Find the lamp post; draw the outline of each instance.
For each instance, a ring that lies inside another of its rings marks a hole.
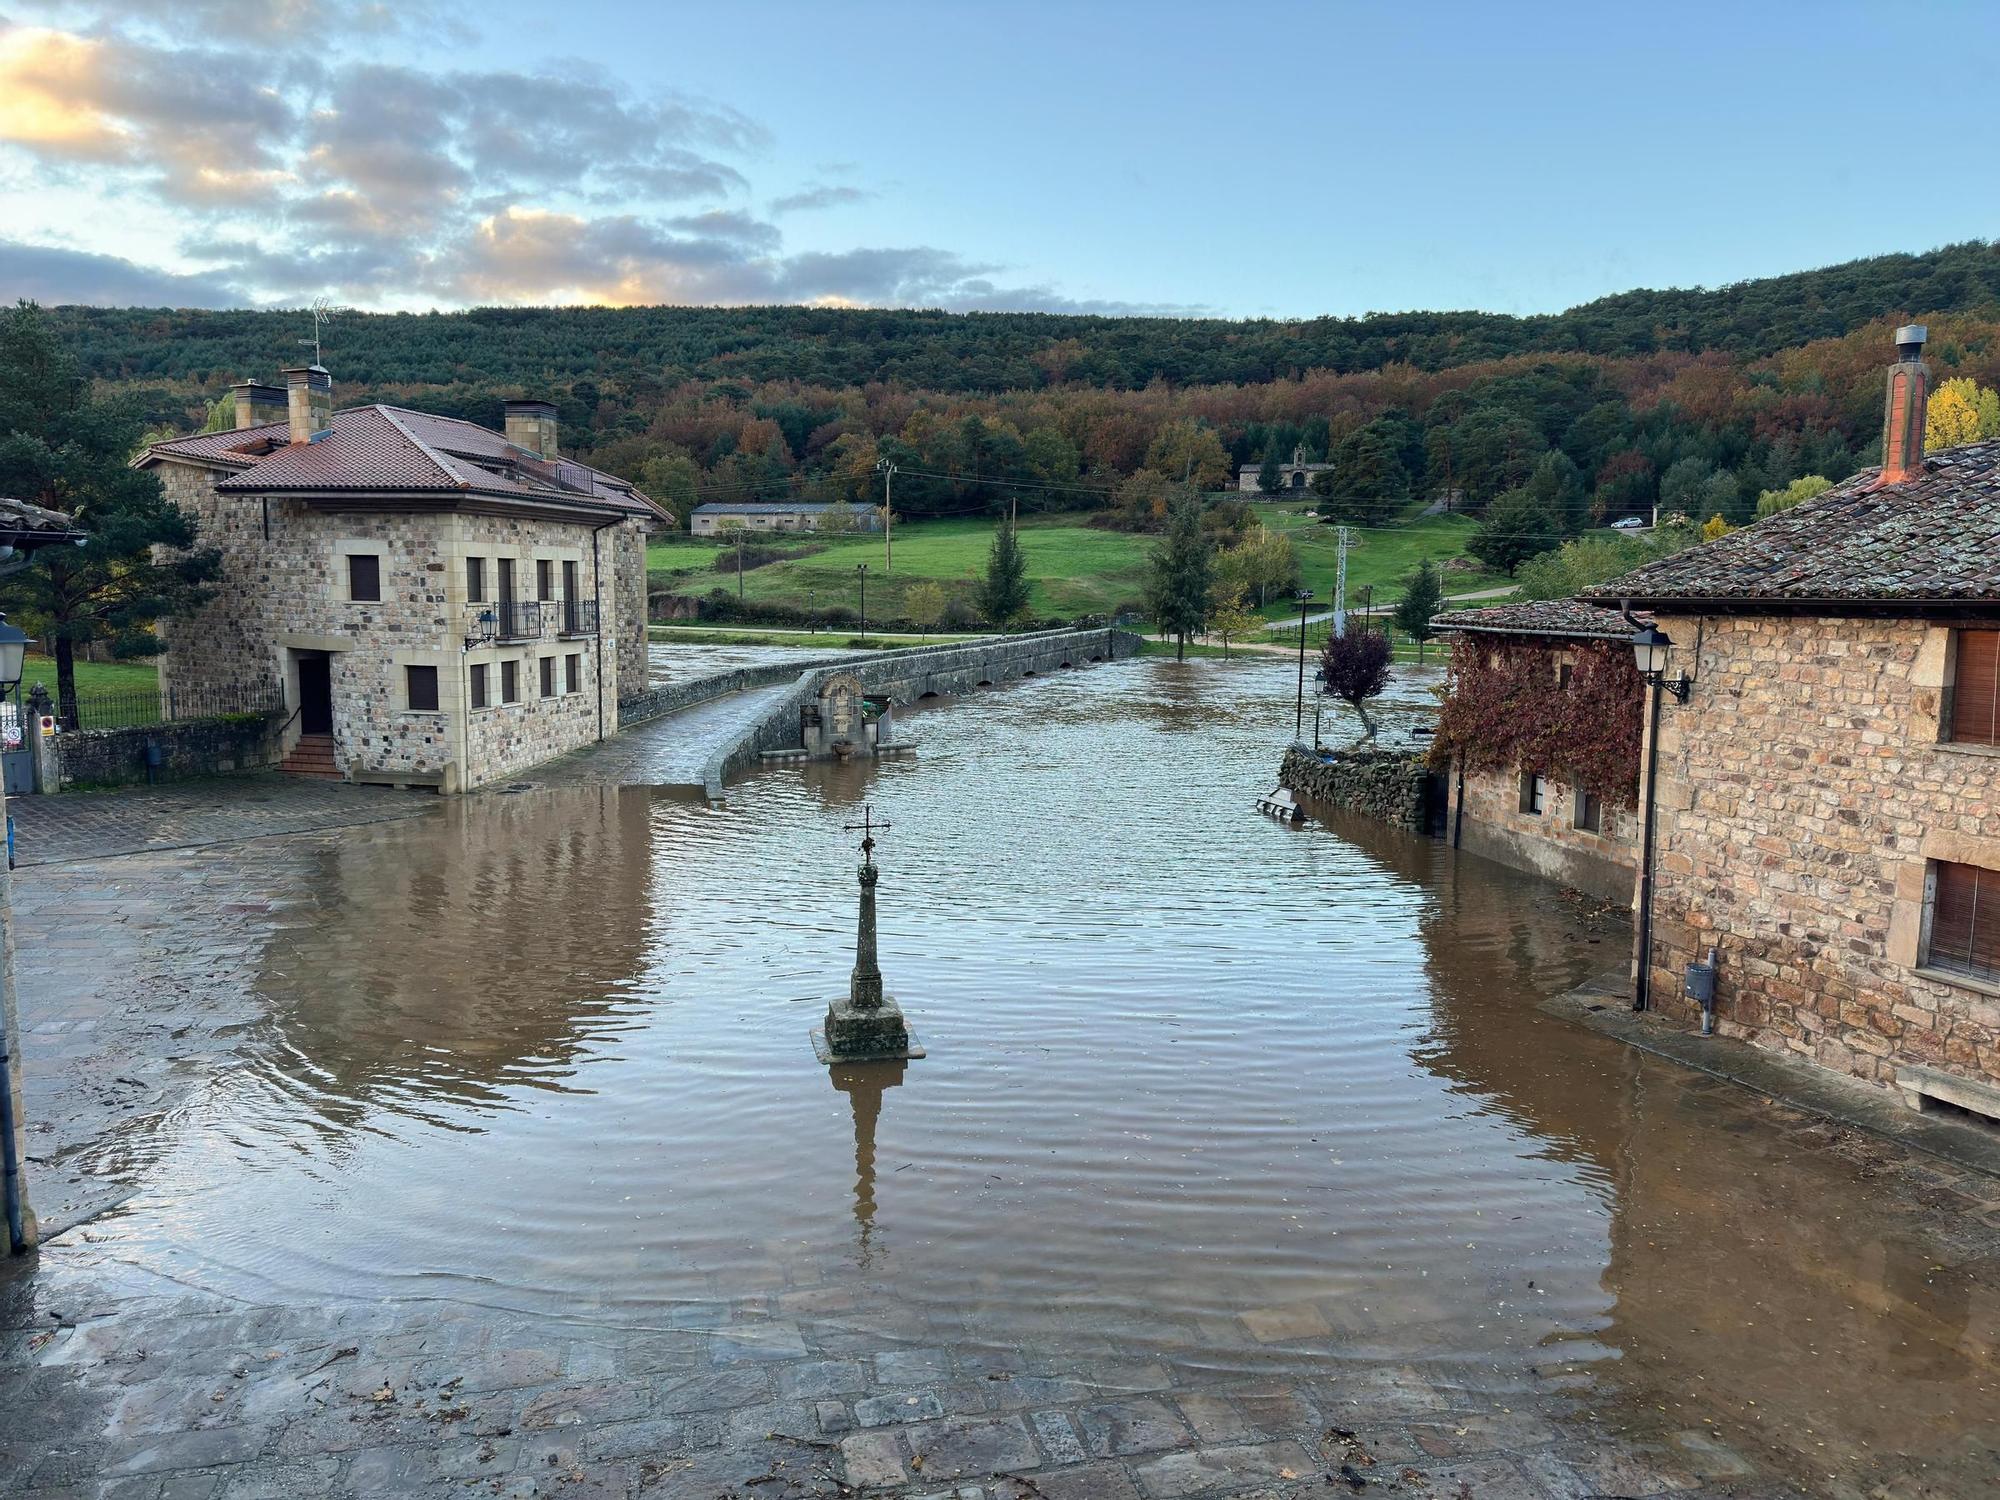
[[[865,561],[856,564],[856,569],[859,587],[860,639],[865,641],[866,636],[865,588],[868,565]]]
[[[1303,716],[1303,691],[1306,631],[1306,606],[1313,597],[1313,590],[1302,588],[1297,591],[1295,597],[1300,606],[1297,703],[1295,718],[1295,741],[1301,737]]]
[[[1372,584],[1361,586],[1359,591],[1362,595],[1364,614],[1368,629],[1372,630],[1372,596],[1373,588]]]
[[[31,637],[0,615],[0,701],[4,701],[10,692],[18,687],[23,677],[25,653]]]
[[[816,634],[815,590],[808,589],[808,612],[809,634]]]
[[[1325,674],[1323,669],[1315,669],[1315,728],[1314,749],[1317,753],[1321,746],[1321,717],[1325,687]]]
[[[1651,624],[1636,630],[1630,640],[1638,670],[1650,693],[1648,755],[1643,798],[1641,860],[1638,899],[1633,1010],[1642,1011],[1649,1008],[1651,917],[1652,905],[1659,739],[1662,698],[1669,693],[1681,704],[1689,701],[1693,681],[1684,671],[1671,682],[1665,675],[1673,644],[1670,637]]]

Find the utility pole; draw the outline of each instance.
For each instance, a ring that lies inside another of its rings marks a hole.
[[[1346,630],[1346,612],[1345,601],[1347,578],[1347,562],[1350,539],[1350,529],[1342,524],[1337,530],[1337,567],[1333,613],[1333,632],[1335,636],[1344,638]]]
[[[883,512],[885,539],[885,576],[893,572],[893,506],[892,493],[893,479],[898,467],[890,460],[880,460],[877,469],[885,475],[885,495]]]
[[[866,641],[865,587],[868,564],[864,561],[856,565],[859,588],[860,639]]]
[[[738,579],[739,603],[743,602],[744,594],[744,568],[743,563],[744,533],[739,529],[736,539],[736,554]]]

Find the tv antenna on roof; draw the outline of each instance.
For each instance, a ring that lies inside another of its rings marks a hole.
[[[298,340],[299,345],[313,347],[315,366],[323,365],[321,343],[324,330],[348,309],[333,302],[330,298],[321,297],[314,300],[310,307],[314,329],[312,338]]]

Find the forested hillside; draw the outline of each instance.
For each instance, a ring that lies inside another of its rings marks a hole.
[[[350,316],[332,338],[343,378],[371,385],[698,379],[842,386],[880,380],[949,393],[991,393],[1071,382],[1127,390],[1161,379],[1173,384],[1257,383],[1314,369],[1353,373],[1403,363],[1428,371],[1535,352],[1625,356],[1714,350],[1750,357],[1845,333],[1892,310],[1973,311],[2000,308],[2000,246],[1972,241],[1917,255],[1891,255],[1710,290],[1633,291],[1551,315],[1525,318],[1475,312],[1403,313],[1279,322],[808,308],[488,308],[459,313]],[[57,313],[58,326],[80,345],[89,373],[109,379],[225,381],[264,371],[295,356],[301,321],[296,313],[70,308]]]
[[[1281,323],[775,308],[491,309],[422,316],[346,316],[330,330],[326,354],[341,405],[381,398],[499,426],[502,397],[530,393],[557,400],[565,449],[632,478],[683,512],[701,498],[798,496],[880,503],[880,460],[897,464],[896,511],[913,517],[1021,510],[1101,509],[1110,523],[1143,528],[1161,517],[1171,485],[1226,486],[1239,466],[1303,450],[1339,466],[1321,507],[1331,517],[1377,523],[1436,496],[1535,547],[1661,501],[1701,518],[1750,519],[1762,495],[1810,474],[1839,479],[1873,456],[1892,325],[1911,316],[1929,321],[1937,376],[2000,384],[2000,248],[1976,242],[1704,291],[1628,293],[1543,319],[1449,312]],[[90,370],[143,405],[149,420],[176,429],[199,424],[232,380],[270,376],[299,357],[300,314],[61,309],[50,315]]]

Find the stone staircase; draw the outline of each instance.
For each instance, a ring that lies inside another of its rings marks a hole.
[[[331,734],[302,734],[292,750],[279,767],[281,771],[291,774],[339,780],[342,776],[336,761],[334,740]]]

